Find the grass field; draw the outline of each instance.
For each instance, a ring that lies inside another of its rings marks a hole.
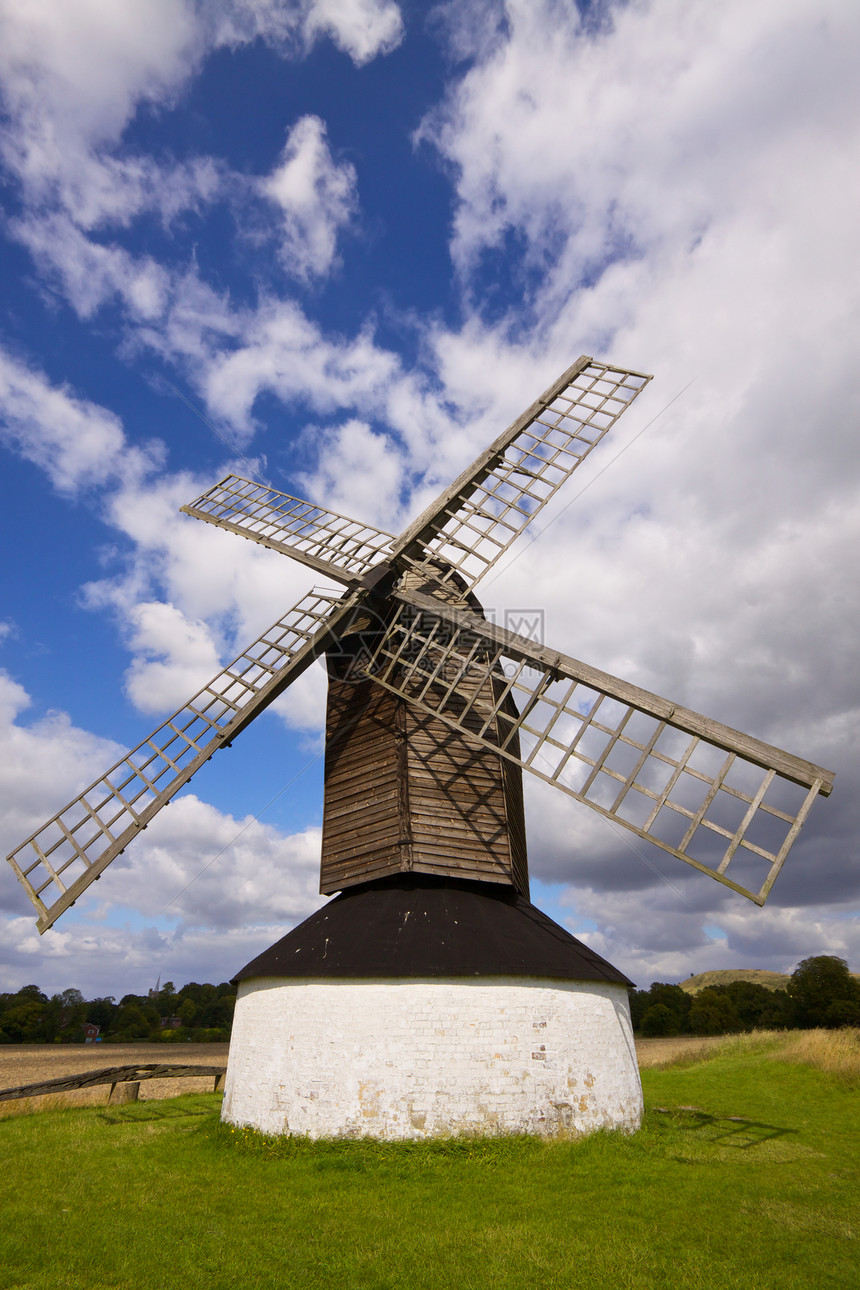
[[[860,1044],[855,1031],[730,1039],[681,1056],[679,1065],[664,1048],[661,1065],[642,1070],[648,1112],[643,1129],[635,1135],[601,1134],[572,1143],[506,1139],[404,1144],[273,1142],[219,1125],[217,1095],[197,1093],[168,1101],[57,1110],[20,1116],[0,1122],[0,1168],[5,1183],[0,1234],[0,1287],[18,1290],[126,1290],[247,1287],[489,1288],[558,1287],[735,1287],[785,1290],[856,1286],[860,1261]]]

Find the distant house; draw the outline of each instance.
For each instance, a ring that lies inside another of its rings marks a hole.
[[[100,1042],[99,1037],[99,1033],[100,1027],[87,1021],[83,1026],[84,1034],[84,1042],[89,1043]]]
[[[183,1024],[182,1019],[176,1015],[162,1018],[161,1023],[161,1029],[175,1029],[180,1028]]]

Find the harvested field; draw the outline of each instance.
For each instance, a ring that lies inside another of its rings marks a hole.
[[[637,1058],[640,1069],[654,1067],[673,1062],[680,1058],[691,1058],[700,1054],[704,1056],[708,1050],[724,1041],[725,1036],[700,1037],[694,1036],[677,1036],[673,1037],[636,1038],[635,1043]]]
[[[0,1090],[108,1067],[158,1062],[206,1066],[227,1064],[228,1043],[202,1044],[140,1044],[0,1045]],[[0,1103],[0,1118],[39,1109],[106,1103],[110,1094],[110,1084],[80,1091]],[[159,1079],[141,1082],[139,1100],[158,1100],[192,1092],[212,1092],[213,1082],[211,1075],[200,1078]]]

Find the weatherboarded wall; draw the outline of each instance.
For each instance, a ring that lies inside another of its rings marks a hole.
[[[252,1125],[266,1133],[403,1139],[462,1133],[529,1133],[550,1136],[616,1127],[631,1131],[639,1126],[642,1101],[625,988],[619,985],[501,977],[470,980],[329,981],[262,977],[239,983],[222,1117],[235,1125]]]

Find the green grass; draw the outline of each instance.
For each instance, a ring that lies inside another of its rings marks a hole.
[[[856,1286],[860,1261],[860,1088],[851,1073],[823,1070],[805,1058],[781,1059],[778,1043],[732,1041],[694,1065],[642,1072],[648,1113],[637,1135],[601,1134],[573,1143],[508,1138],[407,1144],[273,1142],[219,1125],[216,1095],[189,1095],[170,1101],[52,1111],[0,1121],[0,1175],[4,1179],[0,1250],[0,1287],[19,1290],[120,1290],[279,1287],[457,1288],[648,1287],[787,1289]]]

